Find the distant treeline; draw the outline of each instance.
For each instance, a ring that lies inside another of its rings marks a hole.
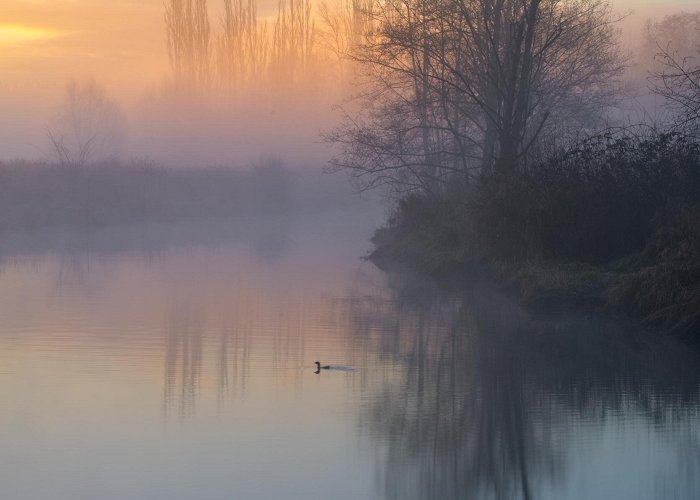
[[[148,162],[136,162],[125,164],[116,162],[80,167],[60,167],[52,164],[19,162],[0,163],[0,230],[27,229],[67,226],[100,226],[141,222],[167,222],[200,217],[224,217],[285,211],[293,205],[294,177],[281,161],[269,159],[243,170],[219,167],[180,169],[170,169]]]

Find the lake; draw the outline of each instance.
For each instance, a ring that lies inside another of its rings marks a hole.
[[[368,239],[382,217],[370,209],[312,215],[269,216],[235,221],[121,228],[117,230],[4,237],[0,247],[0,494],[2,499],[475,499],[694,499],[700,497],[700,364],[696,353],[670,339],[658,339],[613,319],[581,311],[542,316],[523,309],[488,283],[473,283],[454,289],[398,273],[386,274],[360,258],[371,248]],[[333,368],[315,373],[315,360]]]

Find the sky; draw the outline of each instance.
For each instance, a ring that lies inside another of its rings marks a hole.
[[[163,0],[1,0],[0,5],[0,85],[12,87],[37,87],[57,81],[64,85],[65,80],[75,77],[80,78],[98,75],[105,84],[119,85],[126,93],[143,86],[144,82],[157,82],[168,69],[163,18]],[[258,4],[258,14],[262,17],[274,13],[276,0],[260,0]],[[209,0],[212,28],[217,29],[220,4],[224,1]]]
[[[167,68],[164,52],[164,39],[162,23],[162,5],[161,1],[61,0],[3,0],[0,12],[0,83],[11,88],[51,87],[54,82],[64,85],[66,80],[73,77],[82,78],[98,75],[109,84],[116,84],[132,88],[146,80],[158,78]]]
[[[116,87],[124,94],[136,92],[146,84],[155,84],[168,70],[163,23],[163,0],[2,0],[0,8],[0,85],[7,88],[51,88],[56,84],[62,87],[67,79],[99,76],[104,85]],[[614,0],[614,7],[622,11],[634,11],[633,18],[680,10],[692,10],[699,7],[697,0]],[[275,0],[259,1],[259,15],[271,14],[274,8]],[[216,10],[221,2],[210,0],[212,24],[216,25],[218,16]]]
[[[0,158],[15,157],[37,157],[44,134],[43,128],[63,95],[68,81],[95,79],[126,108],[146,99],[148,93],[158,88],[169,75],[163,16],[163,0],[0,0],[0,110],[3,115],[0,119]],[[625,39],[633,43],[636,33],[644,20],[684,10],[689,11],[700,9],[699,0],[613,0],[613,6],[620,13],[631,13],[624,23]],[[273,16],[278,0],[259,0],[257,15],[261,18]],[[219,12],[224,0],[209,0],[212,28],[217,31]]]

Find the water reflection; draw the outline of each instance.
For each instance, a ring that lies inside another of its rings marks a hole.
[[[389,498],[449,499],[454,498],[596,498],[596,486],[588,485],[589,491],[570,491],[569,475],[580,479],[582,472],[574,462],[594,448],[591,455],[616,467],[619,483],[631,498],[657,498],[661,487],[664,498],[693,498],[700,486],[697,424],[699,371],[698,356],[670,340],[660,342],[643,334],[630,337],[628,329],[618,323],[595,316],[569,315],[553,319],[536,319],[483,283],[461,293],[451,293],[399,275],[392,275],[392,288],[365,286],[355,292],[349,306],[355,337],[401,368],[387,376],[377,396],[369,399],[362,413],[364,433],[385,442],[385,457],[381,464],[385,492]],[[650,433],[673,451],[649,457],[667,468],[639,470],[634,458],[599,445],[609,425],[617,426],[619,434]],[[660,476],[647,489],[639,472]],[[686,475],[674,473],[672,464],[679,465]],[[661,478],[671,464],[671,476]],[[603,495],[611,490],[601,483]]]
[[[166,334],[164,381],[163,400],[163,413],[166,420],[174,407],[181,420],[193,415],[195,407],[197,392],[201,380],[203,356],[203,319],[192,312],[185,304],[172,311],[167,325]]]
[[[0,498],[208,498],[276,498],[525,499],[692,499],[700,489],[699,357],[673,342],[640,334],[630,336],[623,326],[600,317],[566,313],[556,318],[534,318],[487,285],[478,283],[468,290],[448,289],[400,274],[385,275],[357,258],[366,249],[364,229],[353,226],[354,216],[345,222],[311,219],[274,241],[275,225],[250,221],[248,233],[234,231],[229,242],[219,235],[200,241],[171,231],[119,244],[97,239],[72,250],[45,248],[7,259],[0,280],[0,443]],[[316,359],[329,365],[356,369],[313,372]]]

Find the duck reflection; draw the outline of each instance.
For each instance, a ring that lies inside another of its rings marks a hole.
[[[622,325],[599,318],[573,315],[547,319],[535,319],[486,285],[454,294],[398,276],[390,276],[394,289],[388,296],[382,289],[357,291],[349,303],[354,336],[400,367],[400,379],[386,379],[379,397],[368,398],[361,422],[368,435],[388,436],[383,470],[383,482],[388,498],[452,499],[459,498],[532,499],[557,486],[567,475],[565,458],[572,426],[584,419],[601,422],[609,415],[626,413],[631,408],[653,425],[661,419],[675,418],[667,410],[690,412],[697,408],[699,372],[697,355],[671,342],[652,342],[643,336],[631,337]]]

